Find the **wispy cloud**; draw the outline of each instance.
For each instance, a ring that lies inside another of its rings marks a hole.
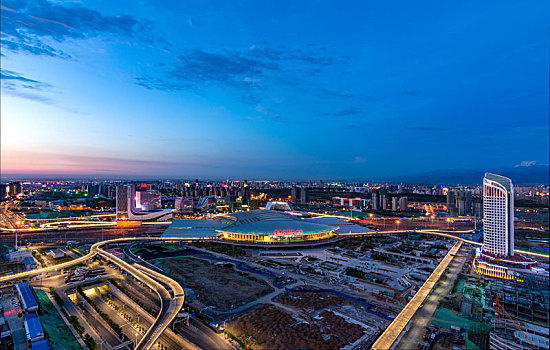
[[[358,106],[353,106],[336,112],[330,113],[328,113],[326,114],[332,116],[337,117],[342,117],[354,115],[361,113],[361,108]]]
[[[54,92],[54,87],[50,84],[26,77],[19,73],[5,69],[0,69],[0,77],[3,94],[43,103],[50,105],[54,105],[73,114],[78,114],[83,115],[87,113],[64,105],[59,105],[56,100],[55,100],[48,95]]]
[[[282,75],[294,84],[298,81],[295,67],[323,69],[333,63],[333,59],[329,56],[320,53],[318,49],[310,52],[304,49],[297,49],[253,45],[251,47],[239,50],[210,51],[200,50],[192,50],[181,53],[175,62],[161,66],[161,72],[136,77],[136,83],[148,89],[187,91],[200,93],[212,85],[232,88],[240,95],[243,102],[251,106],[255,106],[261,102],[261,92],[267,89],[273,84],[279,84],[285,82],[277,77]]]
[[[18,86],[30,89],[37,90],[42,90],[51,88],[50,84],[45,83],[25,77],[20,74],[13,71],[8,70],[4,69],[0,69],[0,79],[2,82],[4,88],[11,89],[15,88]]]
[[[532,166],[537,165],[537,161],[532,160],[530,161],[523,161],[519,164],[514,166],[517,168],[518,167],[528,167]]]
[[[50,104],[55,103],[52,99],[46,96],[39,94],[41,92],[46,92],[51,91],[52,86],[50,84],[31,79],[16,72],[4,69],[0,69],[0,78],[3,91],[4,94],[10,95],[35,101]]]
[[[150,29],[153,23],[143,19],[138,19],[128,15],[120,15],[114,16],[104,15],[97,11],[89,9],[73,3],[69,4],[44,0],[29,1],[23,0],[5,0],[2,5],[1,18],[2,24],[1,29],[2,49],[36,55],[43,55],[69,59],[70,55],[55,47],[57,43],[70,39],[83,39],[100,36],[107,37],[115,41],[121,38],[138,37],[142,40],[151,41]]]

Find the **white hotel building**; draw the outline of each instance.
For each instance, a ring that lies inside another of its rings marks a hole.
[[[523,272],[539,274],[546,272],[536,267],[536,262],[521,255],[514,254],[514,194],[512,181],[508,178],[486,172],[483,182],[483,205],[484,215],[483,230],[483,248],[478,248],[474,262],[474,269],[477,273],[497,278],[510,279],[518,279],[518,272]]]
[[[483,251],[498,256],[514,256],[514,194],[512,182],[509,178],[489,173],[486,173],[483,182],[483,200],[484,220],[483,224],[484,234],[484,240]]]

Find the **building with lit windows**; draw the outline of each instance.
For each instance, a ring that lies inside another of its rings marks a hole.
[[[498,257],[510,256],[514,256],[514,194],[512,182],[509,178],[489,173],[486,173],[483,182],[484,238],[483,252],[489,253]]]
[[[505,279],[515,279],[519,276],[518,272],[542,273],[541,269],[536,269],[536,262],[521,255],[514,254],[514,194],[512,181],[508,178],[496,174],[486,173],[483,182],[483,213],[484,217],[483,226],[484,233],[483,240],[483,247],[477,249],[474,269],[477,273],[493,277]]]
[[[157,200],[154,195],[148,194],[142,195],[137,193],[135,186],[134,184],[129,185],[117,186],[116,191],[116,216],[117,222],[152,221],[163,221],[172,219],[172,214],[171,210],[162,210],[155,207],[153,203]],[[160,203],[160,194],[158,198],[158,203]]]

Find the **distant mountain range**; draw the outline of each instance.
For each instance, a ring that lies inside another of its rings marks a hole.
[[[435,184],[475,185],[482,183],[485,172],[490,172],[504,176],[509,177],[515,185],[549,185],[550,170],[548,165],[532,165],[530,166],[519,166],[511,168],[501,168],[481,170],[469,169],[451,169],[437,170],[414,175],[398,177],[392,178],[392,182]]]

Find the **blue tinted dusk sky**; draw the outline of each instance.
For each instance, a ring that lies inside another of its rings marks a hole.
[[[525,162],[548,163],[549,151],[548,87],[550,2],[546,1],[221,1],[19,1],[1,1],[2,105],[1,136],[2,174],[192,177],[227,178],[369,178],[418,173],[435,169],[509,167]]]

